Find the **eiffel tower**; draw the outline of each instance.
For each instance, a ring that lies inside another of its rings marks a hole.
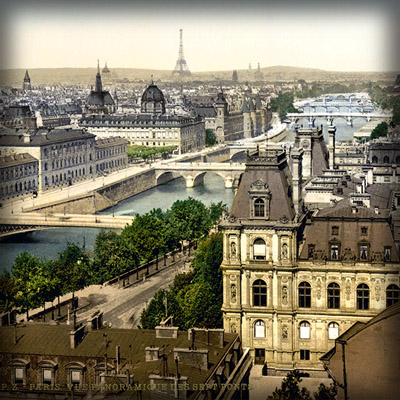
[[[190,75],[191,73],[187,65],[183,52],[183,29],[180,29],[180,39],[179,54],[177,62],[173,71],[173,74],[177,73],[181,76],[186,75]]]

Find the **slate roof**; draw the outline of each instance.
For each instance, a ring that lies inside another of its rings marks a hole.
[[[0,130],[0,146],[21,146],[25,147],[29,146],[33,147],[56,143],[66,142],[74,140],[94,138],[96,136],[81,129],[54,129],[49,131],[46,129],[7,129],[5,130]]]
[[[162,353],[167,354],[168,372],[176,372],[173,348],[189,348],[192,343],[188,339],[187,332],[178,331],[178,339],[156,338],[155,330],[137,329],[121,329],[109,328],[92,331],[87,333],[74,350],[70,348],[70,339],[71,325],[56,325],[41,323],[29,323],[16,327],[17,337],[17,344],[14,343],[14,326],[0,327],[0,354],[8,353],[22,355],[41,355],[50,359],[60,356],[95,358],[104,359],[104,353],[108,351],[111,358],[115,352],[115,348],[119,344],[122,363],[129,361],[130,351],[134,368],[135,382],[143,383],[148,382],[149,374],[153,373],[157,374],[161,372],[161,359],[145,362],[145,347],[159,347]],[[209,370],[204,370],[181,363],[179,369],[182,376],[187,376],[189,384],[203,383],[214,370],[218,362],[237,338],[237,334],[225,333],[223,338],[225,339],[223,348],[197,341],[195,343],[196,349],[209,349]]]
[[[129,144],[129,141],[123,138],[119,137],[112,137],[108,138],[102,139],[97,139],[95,142],[95,147],[98,148],[103,147],[101,148],[114,146],[122,144]]]
[[[108,91],[103,91],[99,92],[95,91],[91,91],[87,101],[88,105],[93,106],[102,106],[111,105],[111,106],[115,104],[113,99]]]
[[[315,245],[315,252],[322,252],[329,260],[330,256],[330,243],[335,242],[340,243],[340,258],[344,255],[345,250],[348,249],[350,256],[358,260],[358,249],[360,242],[368,243],[370,247],[369,252],[369,259],[374,254],[380,254],[382,255],[386,246],[391,247],[391,262],[399,262],[399,257],[390,226],[388,221],[390,212],[389,210],[380,210],[378,215],[373,208],[359,207],[355,208],[356,212],[353,212],[348,199],[345,199],[337,203],[335,207],[320,210],[316,215],[312,217],[311,224],[306,226],[304,236],[306,238],[298,259],[308,259],[308,245]],[[366,235],[361,235],[361,226],[368,228]],[[338,226],[338,234],[334,235],[332,231],[332,226]]]
[[[246,165],[246,169],[241,179],[236,196],[235,196],[230,215],[240,219],[250,219],[250,198],[249,191],[252,184],[259,180],[266,183],[271,194],[270,207],[270,221],[278,221],[284,217],[293,220],[295,214],[292,199],[289,195],[290,192],[288,179],[289,175],[286,159],[283,153],[279,153],[274,150],[270,150],[267,154],[250,157]]]
[[[36,158],[32,156],[28,153],[23,153],[19,154],[14,154],[9,156],[5,156],[0,158],[0,168],[4,168],[13,166],[26,164],[35,162],[39,162]]]
[[[212,106],[205,107],[197,106],[193,108],[196,114],[203,118],[215,118],[216,116],[216,112],[214,107]]]

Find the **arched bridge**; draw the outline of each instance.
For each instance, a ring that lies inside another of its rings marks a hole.
[[[122,229],[133,221],[134,217],[130,216],[93,215],[75,214],[52,214],[30,213],[23,213],[17,214],[0,215],[0,237],[2,237],[17,233],[29,232],[29,231],[47,228],[64,227],[88,227],[97,228]]]
[[[332,124],[335,118],[342,118],[347,121],[348,125],[352,125],[353,120],[356,118],[364,118],[368,122],[372,119],[385,119],[393,117],[390,113],[368,112],[348,112],[340,111],[338,112],[312,112],[292,113],[288,113],[286,118],[293,122],[297,122],[300,118],[307,118],[309,121],[309,125],[313,126],[316,118],[324,118],[327,120],[328,124]]]
[[[220,176],[224,180],[225,188],[231,188],[237,186],[237,183],[241,175],[245,169],[245,165],[238,163],[213,163],[180,162],[176,163],[165,163],[165,165],[156,166],[156,174],[157,184],[160,184],[172,178],[175,178],[181,176],[185,179],[186,187],[193,187],[203,182],[204,175],[208,172],[212,172]]]

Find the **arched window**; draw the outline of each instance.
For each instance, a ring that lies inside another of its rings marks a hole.
[[[257,338],[264,338],[265,336],[265,325],[264,321],[260,320],[257,320],[254,324],[254,337]]]
[[[364,284],[361,284],[357,286],[357,309],[361,310],[365,310],[369,309],[369,289],[368,285]]]
[[[311,306],[311,285],[307,282],[301,282],[298,288],[299,292],[299,307],[303,307],[310,308]]]
[[[331,322],[328,326],[328,338],[332,340],[332,339],[336,339],[339,335],[339,325],[335,322]]]
[[[387,307],[398,302],[399,301],[400,289],[397,285],[393,284],[392,284],[388,286],[386,290],[386,305]]]
[[[48,170],[48,166],[47,161],[44,165],[45,172],[46,171]]]
[[[255,240],[253,244],[253,251],[254,259],[259,259],[264,260],[266,257],[266,245],[264,240],[260,238],[259,238]]]
[[[328,308],[335,309],[341,308],[340,307],[340,286],[336,283],[330,283],[328,286],[327,292]]]
[[[259,198],[254,201],[254,216],[257,217],[264,217],[265,215],[265,203],[263,199]]]
[[[310,339],[310,326],[309,322],[305,321],[302,321],[300,324],[300,339]]]
[[[389,164],[389,157],[388,156],[384,156],[383,161],[383,163],[387,164],[388,162]]]
[[[372,163],[376,163],[374,164],[378,163],[378,159],[377,156],[373,156],[372,159]]]
[[[267,302],[267,286],[266,284],[263,280],[259,279],[255,281],[254,282],[252,287],[253,289],[253,305],[256,306],[266,306]]]

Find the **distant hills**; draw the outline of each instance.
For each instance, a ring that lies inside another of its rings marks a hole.
[[[284,66],[272,66],[259,69],[262,75],[258,74],[256,69],[250,70],[238,70],[239,82],[246,82],[263,81],[268,82],[304,80],[308,82],[320,81],[343,82],[382,81],[390,83],[395,82],[397,72],[342,72],[328,71],[319,69]],[[85,86],[94,85],[97,70],[93,68],[42,68],[40,69],[28,69],[31,80],[33,86],[41,85],[68,84],[79,84]],[[150,82],[152,74],[155,81],[173,82],[179,81],[179,77],[170,70],[137,69],[131,68],[111,68],[110,79],[114,82],[125,83],[141,82]],[[182,79],[187,82],[200,81],[214,81],[218,83],[222,81],[231,81],[233,69],[228,71],[196,72]],[[9,70],[0,70],[0,85],[11,87],[21,87],[26,69],[11,69]]]

